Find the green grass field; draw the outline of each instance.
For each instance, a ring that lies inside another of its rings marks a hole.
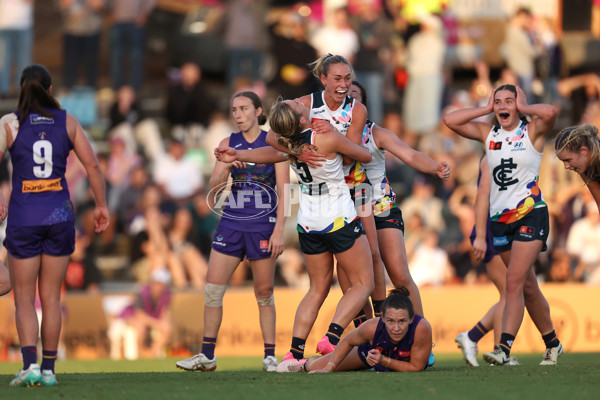
[[[517,399],[521,400],[578,399],[600,399],[600,353],[565,353],[559,360],[559,366],[540,367],[541,354],[517,355],[521,365],[512,367],[491,367],[485,364],[478,368],[468,367],[458,355],[438,355],[434,368],[421,373],[376,373],[371,371],[338,373],[323,375],[264,373],[261,369],[260,357],[232,358],[219,358],[217,371],[210,373],[195,373],[179,371],[174,366],[176,359],[128,361],[66,361],[57,363],[57,374],[60,383],[57,387],[11,388],[7,385],[22,364],[6,362],[0,364],[0,399],[137,399],[142,400],[161,399],[247,399],[251,400],[274,399],[404,399]]]

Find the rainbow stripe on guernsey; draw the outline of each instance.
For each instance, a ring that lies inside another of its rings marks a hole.
[[[397,207],[395,200],[395,194],[392,189],[386,176],[385,175],[381,183],[381,187],[384,192],[384,196],[379,199],[377,199],[373,205],[373,215],[376,216]]]
[[[321,234],[330,233],[338,230],[344,227],[353,221],[359,217],[357,217],[352,220],[348,220],[347,218],[343,217],[337,217],[332,224],[328,225],[325,229],[319,230],[310,230],[308,226],[304,227],[298,223],[297,227],[297,231],[300,233]]]
[[[529,182],[526,186],[530,191],[530,195],[519,202],[515,209],[505,209],[501,212],[491,216],[491,222],[499,222],[509,224],[519,220],[525,216],[535,208],[542,206],[546,206],[546,204],[542,197],[542,194],[538,184],[539,176],[536,176],[534,182]]]
[[[364,183],[369,183],[366,173],[365,169],[364,169],[359,161],[355,161],[354,163],[350,164],[350,169],[348,174],[344,177],[347,184],[351,187],[356,187]]]
[[[373,138],[373,129],[375,124],[371,121],[367,121],[363,130],[362,143],[368,149],[372,156],[372,161],[362,165],[365,172],[372,187],[372,193],[373,215],[379,215],[388,211],[396,206],[395,201],[395,194],[392,189],[386,176],[385,163],[385,150],[378,148]]]

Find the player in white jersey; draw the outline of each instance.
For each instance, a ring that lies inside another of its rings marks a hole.
[[[394,286],[406,286],[409,290],[411,300],[417,314],[424,315],[422,304],[418,288],[414,282],[409,272],[403,235],[404,229],[401,212],[395,202],[395,195],[390,186],[386,176],[385,163],[385,154],[386,150],[411,167],[421,172],[436,175],[442,179],[447,180],[450,175],[450,168],[447,163],[443,161],[438,163],[425,154],[415,150],[407,145],[391,131],[381,127],[368,120],[363,131],[362,142],[370,152],[373,158],[371,162],[361,164],[367,174],[370,185],[370,203],[373,209],[379,246],[384,264]],[[359,82],[353,81],[348,95],[367,106],[367,92]]]
[[[491,364],[509,364],[510,351],[523,319],[525,306],[547,346],[541,365],[555,365],[563,350],[562,345],[556,336],[550,317],[549,305],[539,287],[532,267],[540,252],[546,248],[545,243],[548,236],[549,222],[548,212],[538,185],[540,162],[546,136],[553,128],[557,113],[556,107],[546,104],[527,105],[526,96],[521,89],[512,85],[502,85],[494,90],[486,106],[458,110],[444,116],[444,123],[460,135],[484,143],[488,160],[491,189],[490,196],[490,216],[494,247],[500,254],[507,267],[506,286],[506,299],[500,343],[493,352],[484,354],[484,359]],[[499,123],[495,125],[474,121],[493,112]],[[520,114],[530,115],[531,122],[521,118]]]
[[[349,62],[342,56],[329,54],[318,59],[311,64],[313,74],[322,84],[325,90],[300,97],[298,101],[304,104],[310,111],[309,119],[312,129],[319,133],[329,131],[331,126],[356,144],[361,145],[362,132],[367,116],[366,106],[356,102],[347,95],[353,79],[353,69]],[[377,238],[374,221],[372,217],[370,207],[362,207],[360,193],[355,197],[355,188],[367,180],[366,175],[359,163],[348,157],[344,157],[344,174],[347,184],[352,188],[351,193],[355,201],[371,250],[372,262],[374,269],[375,290],[371,295],[376,315],[386,296],[384,268],[377,242]],[[283,151],[286,150],[277,146],[277,140],[273,134],[266,142]],[[357,318],[365,315],[362,311]],[[343,273],[340,279],[344,279]]]
[[[368,243],[350,197],[349,190],[344,180],[342,169],[342,154],[363,162],[371,162],[371,156],[366,148],[353,143],[331,127],[327,132],[315,134],[310,127],[309,110],[302,102],[295,100],[277,102],[271,109],[270,126],[279,136],[279,144],[291,154],[292,164],[301,187],[300,208],[298,216],[298,226],[300,246],[305,258],[310,279],[310,288],[298,307],[295,317],[291,350],[283,359],[301,364],[305,362],[304,355],[304,346],[321,306],[329,292],[333,276],[334,254],[339,269],[344,271],[350,282],[350,289],[342,296],[326,335],[320,340],[317,350],[322,354],[330,352],[339,341],[344,329],[363,306],[373,289],[373,271]],[[274,162],[283,160],[283,154],[263,149],[241,151],[225,148],[214,151],[217,158],[228,162],[235,161]],[[317,146],[320,152],[326,156],[321,166],[309,166],[296,158],[307,145]],[[258,159],[258,155],[268,155]]]

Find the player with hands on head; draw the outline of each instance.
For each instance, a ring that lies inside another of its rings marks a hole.
[[[444,115],[444,123],[461,136],[482,142],[488,159],[490,184],[489,211],[494,248],[499,252],[507,268],[506,279],[506,298],[500,343],[493,352],[484,353],[484,358],[488,363],[497,365],[510,364],[510,351],[523,320],[525,305],[547,347],[541,365],[555,365],[563,350],[554,330],[548,303],[540,289],[532,266],[542,250],[545,250],[549,227],[548,211],[538,184],[540,167],[545,138],[554,126],[557,114],[556,108],[548,104],[528,104],[523,89],[510,85],[502,85],[494,90],[486,106],[458,110]],[[474,120],[492,113],[499,123],[495,125]],[[527,115],[530,120],[521,115]]]

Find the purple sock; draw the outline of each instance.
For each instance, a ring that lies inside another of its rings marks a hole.
[[[476,343],[489,331],[481,322],[478,322],[468,333],[468,335],[469,339]]]
[[[209,359],[213,359],[214,357],[214,352],[216,345],[216,338],[204,337],[203,338],[202,348],[201,352]]]
[[[27,370],[30,366],[32,364],[38,363],[37,362],[37,350],[36,346],[26,346],[21,348],[21,350],[23,361],[23,370]]]
[[[57,351],[53,351],[43,350],[42,354],[43,356],[41,367],[41,370],[51,370],[53,373],[55,368],[55,363],[57,356]]]
[[[275,344],[272,344],[264,343],[264,358],[265,358],[269,356],[274,356],[275,354]]]

